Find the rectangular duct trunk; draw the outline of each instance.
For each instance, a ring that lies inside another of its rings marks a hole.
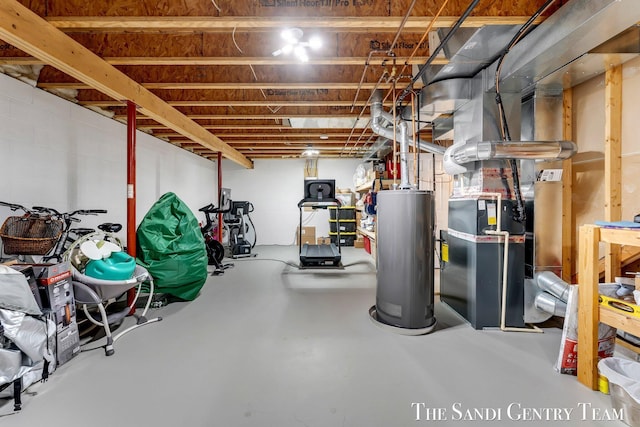
[[[562,169],[562,162],[536,162],[528,160],[522,161],[521,174],[523,187],[527,189],[525,194],[527,213],[527,261],[526,277],[533,278],[535,273],[543,271],[552,271],[561,276],[562,262],[562,181],[539,181],[537,178],[543,170]],[[562,140],[562,96],[543,92],[540,90],[531,97],[524,101],[522,111],[522,141],[539,140]]]

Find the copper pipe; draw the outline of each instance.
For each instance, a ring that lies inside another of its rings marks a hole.
[[[371,57],[373,53],[385,53],[391,57],[395,56],[392,51],[408,19],[411,12],[415,5],[416,1],[417,0],[413,0],[402,20],[399,26],[393,41],[391,44],[389,49],[385,51],[379,50],[370,51],[357,89],[351,109],[351,113],[355,107],[360,90],[363,83],[364,77],[368,68]],[[432,26],[435,19],[435,17],[431,24]]]

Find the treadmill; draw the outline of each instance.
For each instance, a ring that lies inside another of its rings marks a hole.
[[[305,197],[298,203],[299,213],[299,221],[298,240],[300,263],[300,268],[319,268],[334,267],[341,268],[340,230],[339,221],[339,213],[337,209],[336,213],[337,235],[337,245],[333,243],[327,244],[310,244],[306,243],[302,244],[302,232],[303,228],[302,219],[303,207],[310,207],[317,209],[326,209],[331,206],[341,207],[341,202],[335,198],[335,180],[305,180]]]

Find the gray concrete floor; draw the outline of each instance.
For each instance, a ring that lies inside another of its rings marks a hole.
[[[610,397],[587,389],[573,377],[557,374],[553,368],[560,347],[561,329],[549,328],[542,334],[474,330],[445,304],[436,303],[437,330],[426,336],[403,336],[379,328],[369,319],[368,310],[375,302],[376,277],[373,259],[361,249],[343,248],[344,270],[299,270],[286,263],[297,264],[297,246],[270,246],[255,248],[258,257],[235,261],[235,267],[221,276],[210,277],[196,300],[152,310],[149,317],[161,315],[165,320],[134,330],[116,342],[116,354],[107,358],[102,350],[84,352],[56,371],[46,383],[33,385],[25,394],[21,413],[11,415],[11,402],[0,402],[0,424],[7,427],[64,426],[153,426],[157,427],[242,426],[350,426],[398,427],[421,425],[523,425],[549,425],[619,426],[622,422],[605,420],[611,413]],[[560,408],[556,413],[548,412],[550,419],[529,421],[547,408]]]

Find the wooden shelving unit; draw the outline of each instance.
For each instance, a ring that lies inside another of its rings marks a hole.
[[[626,245],[640,247],[640,230],[629,229],[604,228],[594,225],[582,225],[579,232],[579,286],[578,335],[578,381],[594,390],[598,390],[598,326],[601,322],[628,332],[640,337],[640,318],[600,305],[598,301],[598,293],[599,271],[598,265],[599,257],[599,243],[604,242],[609,245]],[[638,290],[640,283],[636,277],[636,287]]]
[[[368,182],[357,187],[356,188],[356,192],[360,193],[367,192],[371,189],[373,181],[373,180],[369,182]],[[393,184],[394,179],[382,179],[382,189],[390,189]],[[378,178],[375,182],[379,182]]]
[[[375,259],[376,249],[376,235],[375,231],[366,230],[358,226],[356,230],[357,234],[363,235],[368,238],[371,246],[371,254]],[[381,188],[377,188],[381,180],[376,179],[376,190],[384,190],[389,189],[392,187],[394,180],[392,179],[382,179],[382,184]],[[366,183],[356,187],[356,192],[361,193],[366,193],[372,189],[373,180],[371,180]]]

